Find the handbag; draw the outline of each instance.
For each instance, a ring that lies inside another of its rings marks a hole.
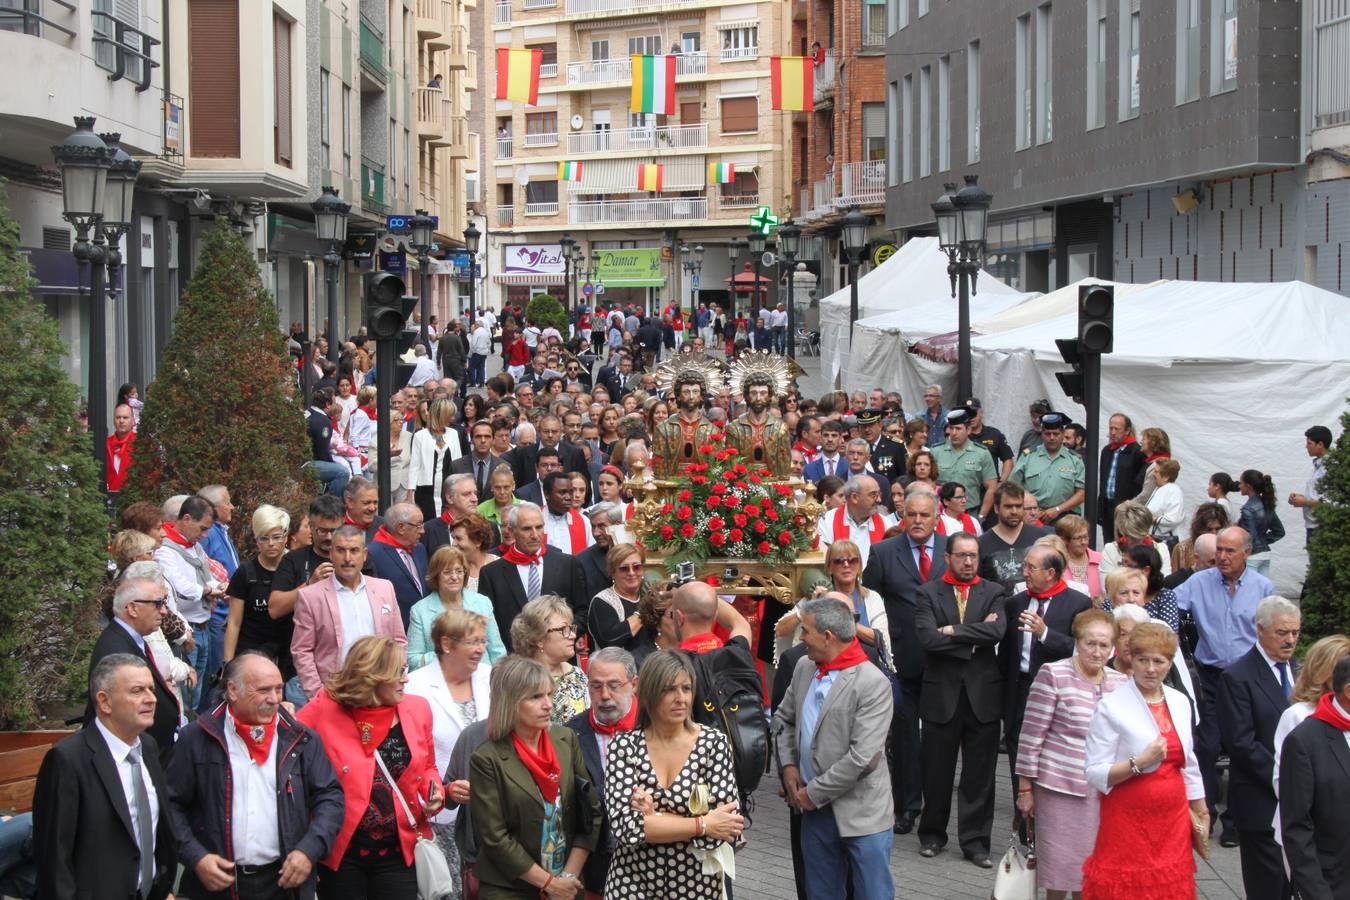
[[[1193,809],[1188,809],[1191,825],[1191,838],[1193,849],[1204,860],[1208,860],[1210,856],[1210,841],[1208,830]]]
[[[1022,853],[1015,832],[1009,842],[1009,847],[997,865],[995,882],[990,896],[991,900],[1037,900],[1037,881],[1035,868],[1034,838],[1029,853]]]
[[[414,859],[419,895],[423,900],[441,900],[452,895],[455,891],[454,881],[443,852],[434,840],[423,837],[418,832],[416,818],[377,749],[374,755],[380,769],[407,817],[417,837],[414,849]]]

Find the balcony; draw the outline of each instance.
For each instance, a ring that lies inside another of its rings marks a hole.
[[[443,56],[447,69],[465,71],[468,67],[468,40],[467,29],[461,26],[450,31],[448,35],[448,47]]]
[[[550,8],[556,8],[558,5],[558,0],[524,0],[523,8],[527,10],[532,10]]]
[[[860,206],[879,205],[885,203],[886,165],[884,160],[871,160],[873,161],[846,163],[839,167],[839,195],[834,201],[834,206],[838,209],[845,209],[855,204]]]
[[[559,211],[559,204],[556,200],[551,202],[526,202],[524,213],[527,216],[556,216]]]
[[[631,62],[629,57],[621,59],[594,60],[589,62],[575,62],[567,64],[567,84],[572,85],[587,85],[630,82],[631,76]],[[708,54],[704,52],[677,54],[676,73],[677,77],[706,75],[708,71]],[[541,72],[541,77],[553,77],[548,75]]]
[[[513,225],[514,221],[514,205],[500,205],[496,207],[496,213],[497,225],[500,227],[509,227]]]
[[[721,62],[735,62],[740,61],[755,60],[759,58],[759,46],[751,47],[725,47],[721,49],[719,58]]]
[[[558,63],[541,63],[540,68],[540,79],[549,79],[557,77],[559,69]]]
[[[674,220],[696,220],[708,218],[708,200],[703,197],[686,198],[659,198],[624,200],[574,201],[569,204],[569,222],[574,225],[589,224],[624,224],[644,222],[658,222]]]
[[[433,50],[444,49],[448,44],[446,37],[446,23],[448,19],[448,9],[449,3],[444,0],[416,0],[416,24],[418,39],[426,42],[428,49]]]
[[[423,87],[415,89],[416,113],[418,135],[420,139],[432,141],[433,145],[441,144],[446,134],[447,124],[452,113],[452,102],[443,89]]]
[[[495,6],[495,17],[494,22],[498,25],[509,25],[512,21],[512,4],[507,0],[504,2],[498,1]]]
[[[513,152],[513,141],[511,137],[499,138],[496,141],[496,160],[508,160],[512,158]]]
[[[647,127],[572,133],[567,135],[567,153],[572,154],[707,148],[707,122],[698,124],[660,127]]]
[[[528,148],[557,146],[559,142],[558,137],[558,132],[531,133],[527,133],[524,138],[524,146]]]
[[[366,157],[361,157],[362,194],[361,204],[364,212],[379,216],[387,215],[389,209],[385,204],[385,170],[383,165],[375,162]]]
[[[873,49],[884,47],[886,37],[884,31],[871,31],[865,29],[862,36],[862,48]]]
[[[832,48],[825,51],[823,64],[813,67],[813,101],[819,102],[833,97],[835,85],[835,75],[836,71],[834,51]]]
[[[717,199],[717,206],[721,209],[757,208],[760,204],[759,194],[718,194]]]
[[[385,63],[385,49],[383,33],[377,28],[362,13],[359,28],[359,61],[362,69],[381,85],[387,82],[388,75]]]
[[[467,159],[469,155],[468,130],[467,117],[462,116],[452,116],[448,119],[447,124],[445,143],[449,157],[455,159]]]
[[[803,214],[799,217],[799,221],[815,221],[833,212],[836,195],[835,186],[835,173],[832,171],[812,185],[810,195],[810,204],[808,207],[806,194],[804,190],[802,200]]]
[[[475,92],[479,89],[478,66],[478,55],[476,50],[468,50],[466,55],[467,57],[467,67],[462,82],[463,90],[471,92]]]
[[[704,0],[566,0],[565,11],[567,15],[579,15],[613,13],[628,15],[633,13],[682,8],[696,5]]]

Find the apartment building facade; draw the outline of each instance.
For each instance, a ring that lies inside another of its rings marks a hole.
[[[526,301],[536,292],[564,296],[567,267],[558,253],[560,239],[571,234],[588,260],[599,251],[594,273],[606,290],[601,303],[661,308],[673,302],[689,308],[695,281],[683,271],[680,246],[705,248],[697,285],[701,302],[727,302],[731,264],[726,252],[729,239],[744,238],[757,207],[768,206],[785,217],[790,211],[791,174],[787,161],[792,114],[770,109],[770,57],[788,52],[791,12],[786,3],[694,0],[486,0],[493,11],[482,15],[484,57],[499,47],[540,48],[543,62],[537,106],[488,99],[483,102],[483,206],[487,220],[485,301],[493,306]],[[675,115],[660,116],[632,110],[630,104],[632,55],[676,54]],[[660,193],[637,191],[638,164],[661,163],[664,184]],[[736,173],[731,183],[709,184],[708,163],[731,163]],[[581,163],[580,181],[559,181],[558,163],[564,161]],[[487,58],[484,77],[493,78],[493,61]]]
[[[886,51],[887,154],[886,225],[898,238],[935,233],[929,204],[964,174],[975,174],[995,198],[989,226],[989,269],[1022,290],[1048,290],[1090,274],[1134,282],[1160,278],[1225,281],[1277,281],[1298,278],[1344,293],[1350,286],[1340,260],[1347,237],[1346,122],[1350,120],[1350,89],[1344,75],[1350,40],[1345,4],[1329,0],[1300,3],[1250,0],[1087,0],[1078,4],[1029,0],[888,0]]]

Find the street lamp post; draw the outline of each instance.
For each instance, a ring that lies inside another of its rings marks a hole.
[[[337,320],[337,285],[338,269],[342,259],[339,247],[346,240],[347,216],[350,211],[350,204],[341,201],[337,189],[330,186],[324,186],[318,199],[310,205],[315,216],[316,232],[319,241],[328,245],[323,257],[327,295],[329,359],[336,364],[339,359]]]
[[[576,240],[566,233],[559,240],[562,255],[565,267],[564,288],[564,298],[563,303],[565,318],[570,322],[572,252],[576,244]]]
[[[434,238],[435,220],[424,210],[418,209],[409,221],[412,234],[412,244],[419,262],[419,296],[420,316],[419,341],[430,354],[429,330],[430,252]]]
[[[958,191],[954,183],[945,184],[946,193],[931,204],[937,223],[940,247],[947,254],[949,261],[948,272],[952,282],[953,296],[958,297],[958,402],[963,403],[973,395],[973,378],[970,341],[970,296],[975,293],[977,276],[984,260],[987,231],[987,214],[992,202],[992,195],[978,185],[976,175],[965,175],[965,186]]]
[[[470,257],[469,302],[469,326],[471,330],[475,322],[476,306],[477,255],[479,251],[481,236],[481,232],[471,220],[464,232],[465,245]]]
[[[573,293],[575,301],[575,308],[579,310],[582,305],[590,306],[589,300],[583,297],[581,289],[583,282],[589,278],[585,275],[584,265],[588,257],[578,241],[572,252],[573,286]],[[569,322],[569,327],[575,329],[575,322]]]
[[[850,350],[852,345],[853,326],[859,316],[858,270],[866,244],[867,232],[870,222],[869,217],[861,213],[858,207],[854,205],[841,222],[841,235],[844,248],[847,257],[850,286]]]
[[[754,281],[751,305],[747,318],[753,325],[754,313],[754,303],[761,302],[759,297],[761,272],[761,264],[763,253],[767,244],[767,236],[756,230],[751,232],[748,242],[753,264]]]
[[[706,249],[701,244],[691,248],[686,245],[682,245],[680,251],[684,273],[690,277],[690,301],[689,314],[685,328],[692,328],[696,310],[699,285],[697,280],[700,276]]]
[[[796,260],[800,244],[800,228],[790,219],[778,227],[777,233],[780,249],[787,266],[788,279],[787,284],[787,318],[785,342],[785,349],[789,358],[795,360],[796,317],[795,308],[794,287]]]

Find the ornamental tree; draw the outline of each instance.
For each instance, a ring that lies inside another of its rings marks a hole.
[[[568,326],[567,315],[559,301],[547,294],[537,294],[529,302],[525,311],[525,316],[528,320],[533,322],[542,329],[551,326],[558,330],[565,337],[568,333]]]
[[[1305,638],[1313,640],[1329,635],[1350,633],[1350,410],[1340,418],[1341,433],[1325,457],[1326,473],[1320,485],[1322,502],[1313,510],[1317,526],[1309,535],[1309,568],[1302,601],[1302,628]]]
[[[275,302],[263,286],[256,264],[243,238],[223,220],[204,238],[199,265],[183,292],[156,379],[148,387],[127,484],[122,493],[125,504],[143,499],[157,504],[173,494],[191,494],[210,483],[226,484],[236,507],[232,536],[240,546],[252,540],[249,521],[258,504],[269,503],[293,509],[317,491],[317,483],[300,468],[311,457],[302,404],[279,324]]]
[[[97,633],[97,591],[104,577],[107,519],[88,433],[79,420],[80,393],[60,365],[63,349],[56,325],[29,296],[34,283],[27,260],[18,252],[19,232],[8,211],[4,190],[0,190],[0,320],[6,321],[9,337],[0,343],[0,371],[5,372],[5,389],[0,395],[0,531],[5,537],[5,577],[0,580],[0,727],[30,726],[43,717],[47,706],[78,698],[84,693],[90,648]]]

